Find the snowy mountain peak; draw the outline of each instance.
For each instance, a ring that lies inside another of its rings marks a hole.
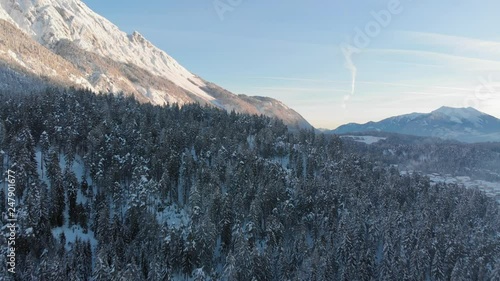
[[[485,114],[471,107],[465,108],[456,108],[444,106],[430,113],[434,116],[446,116],[449,120],[453,122],[460,123],[465,120],[476,124],[480,122],[480,118],[485,115]]]
[[[341,134],[359,132],[378,131],[423,136],[430,136],[448,139],[453,139],[466,142],[475,142],[500,141],[500,120],[494,117],[479,111],[471,107],[463,108],[442,107],[429,113],[416,113],[392,117],[383,120],[379,122],[371,122],[364,124],[351,124],[343,125],[331,132]]]
[[[155,47],[151,42],[147,40],[144,36],[137,31],[134,31],[130,36],[129,34],[129,38],[132,43],[135,43],[143,46],[146,48],[154,49]],[[178,65],[175,67],[180,67],[180,65]]]
[[[8,0],[0,0],[1,7],[4,12],[0,13],[4,19],[13,23],[24,32],[41,44],[51,49],[62,40],[68,40],[84,51],[90,52],[106,58],[111,58],[119,62],[133,64],[157,76],[164,77],[206,101],[214,99],[199,88],[205,86],[204,82],[179,64],[171,57],[161,50],[155,47],[141,35],[137,32],[128,35],[106,19],[95,13],[82,2],[75,0],[22,0],[18,1]]]
[[[302,124],[298,127],[311,128],[305,119],[296,112],[280,103],[267,103],[255,98],[238,96],[202,79],[185,68],[169,55],[149,41],[137,31],[128,34],[106,19],[94,12],[82,2],[78,0],[0,0],[0,23],[2,36],[13,40],[0,41],[0,66],[7,65],[9,69],[16,69],[41,81],[58,85],[82,87],[98,92],[122,92],[133,95],[140,101],[160,105],[176,103],[181,105],[194,102],[211,105],[229,110],[235,110],[240,113],[261,114],[286,120],[289,125]],[[9,83],[0,84],[0,89],[15,89],[19,85],[14,78],[10,78]]]
[[[448,115],[469,115],[467,116],[473,115],[477,116],[485,114],[471,107],[463,108],[457,108],[444,106],[432,112],[435,113],[440,113]]]

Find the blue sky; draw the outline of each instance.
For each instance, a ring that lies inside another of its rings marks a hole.
[[[443,105],[459,107],[471,106],[500,118],[500,12],[500,2],[496,0],[469,1],[461,0],[355,0],[351,1],[245,0],[214,0],[112,1],[83,0],[88,6],[117,25],[127,33],[137,30],[152,42],[172,56],[192,72],[237,94],[270,96],[279,99],[299,112],[316,127],[333,128],[348,122],[365,122],[411,112],[429,112]]]

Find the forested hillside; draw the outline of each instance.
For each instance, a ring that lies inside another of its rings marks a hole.
[[[345,150],[370,156],[375,161],[380,161],[387,165],[398,165],[401,169],[418,171],[424,173],[431,173],[436,172],[450,174],[456,176],[468,176],[472,178],[496,182],[500,182],[500,142],[480,143],[465,143],[449,140],[443,140],[438,138],[420,137],[378,132],[371,132],[369,133],[362,133],[358,135],[369,135],[378,136],[381,140],[368,145],[364,143],[354,141],[350,138],[343,137]]]
[[[195,105],[161,107],[137,102],[133,98],[75,90],[50,89],[43,93],[28,95],[0,94],[0,160],[3,175],[8,169],[15,171],[18,226],[16,233],[16,274],[0,270],[0,279],[10,276],[14,280],[369,280],[500,280],[500,215],[498,203],[478,191],[445,184],[430,185],[429,179],[420,175],[402,176],[399,171],[352,149],[346,149],[340,138],[304,130],[293,133],[280,121],[266,117],[243,115]],[[0,263],[6,265],[7,236],[1,236]],[[6,184],[3,180],[0,198],[2,215],[7,211]],[[4,219],[0,226],[7,232]]]

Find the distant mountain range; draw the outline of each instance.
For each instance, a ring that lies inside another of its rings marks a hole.
[[[271,98],[236,95],[193,74],[166,53],[154,45],[137,32],[127,34],[103,17],[95,13],[80,0],[0,0],[0,90],[34,91],[49,86],[70,86],[89,89],[95,92],[122,92],[133,95],[140,101],[161,105],[168,103],[186,104],[196,102],[242,113],[265,115],[282,119],[288,126],[296,128],[308,128],[312,127],[305,119],[292,109],[280,102]]]
[[[481,112],[471,107],[465,108],[442,107],[430,113],[414,113],[388,118],[378,122],[369,122],[365,124],[360,124],[352,123],[341,126],[336,129],[328,132],[336,134],[343,134],[374,131],[379,132],[387,132],[411,135],[437,137],[445,139],[451,139],[469,143],[478,142],[500,142],[500,120],[490,115]]]

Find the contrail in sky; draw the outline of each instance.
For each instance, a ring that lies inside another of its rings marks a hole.
[[[342,48],[342,52],[345,58],[345,62],[344,66],[351,72],[352,80],[351,91],[350,95],[348,95],[344,96],[344,102],[343,107],[346,107],[346,101],[350,99],[350,97],[354,95],[356,87],[357,69],[352,60],[352,55],[354,52],[358,52],[359,51],[351,46],[347,47],[343,46],[345,47],[340,47]]]

